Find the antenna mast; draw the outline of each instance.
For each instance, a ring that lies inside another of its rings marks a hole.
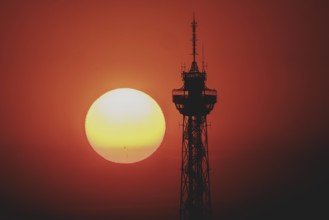
[[[196,54],[197,56],[196,49],[196,40],[197,42],[196,35],[196,31],[197,23],[195,19],[195,13],[193,13],[193,20],[191,24],[192,26],[192,49],[193,61],[191,67],[190,72],[199,72],[198,66],[196,60]]]
[[[193,13],[192,31],[192,38],[193,44],[192,42],[193,50],[193,62],[196,62],[196,28],[197,22],[195,20],[195,13]]]

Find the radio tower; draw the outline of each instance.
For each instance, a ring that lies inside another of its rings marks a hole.
[[[211,199],[209,173],[208,142],[207,131],[207,116],[213,108],[217,98],[217,94],[216,90],[208,89],[205,84],[206,78],[206,73],[203,65],[201,73],[196,62],[196,30],[197,24],[195,20],[195,16],[193,16],[192,29],[192,48],[193,60],[189,71],[187,73],[183,68],[181,75],[184,85],[178,89],[173,89],[172,93],[173,101],[177,109],[183,117],[182,146],[181,184],[180,199],[180,220],[197,220],[210,219],[211,215]]]

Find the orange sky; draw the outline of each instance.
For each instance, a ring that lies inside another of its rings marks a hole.
[[[218,102],[208,119],[212,126],[208,129],[214,215],[229,219],[241,219],[245,216],[263,218],[276,206],[277,217],[287,211],[280,201],[286,201],[286,205],[295,204],[290,210],[292,217],[297,209],[308,207],[322,209],[320,204],[299,203],[296,195],[304,194],[308,200],[316,200],[324,188],[323,173],[329,165],[324,162],[322,151],[324,146],[328,146],[328,50],[328,4],[319,1],[156,1],[16,1],[0,0],[0,95],[2,106],[1,110],[0,189],[4,210],[3,215],[31,216],[46,219],[50,217],[76,217],[88,219],[118,218],[123,219],[175,219],[178,215],[179,200],[181,137],[180,116],[171,101],[171,89],[181,87],[180,68],[182,64],[191,65],[191,31],[190,24],[194,10],[199,25],[197,35],[200,55],[200,43],[204,42],[205,58],[208,64],[208,87],[218,90]],[[163,143],[153,156],[142,162],[130,166],[114,164],[99,157],[88,144],[84,131],[84,120],[88,109],[95,99],[107,91],[121,87],[130,87],[146,92],[158,102],[165,114],[167,129]]]

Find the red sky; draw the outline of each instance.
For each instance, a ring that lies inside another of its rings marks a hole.
[[[1,119],[0,172],[1,216],[24,217],[28,216],[43,219],[105,219],[178,219],[179,202],[181,137],[181,117],[171,101],[171,89],[181,87],[180,68],[184,62],[189,67],[191,60],[191,31],[190,24],[194,10],[198,23],[198,49],[203,41],[208,69],[208,87],[218,90],[218,102],[208,119],[212,126],[208,129],[211,173],[211,185],[214,215],[227,219],[300,217],[326,214],[322,200],[327,192],[325,178],[329,168],[324,151],[328,146],[329,117],[328,82],[329,34],[327,21],[329,4],[323,1],[144,1],[18,1],[0,0],[0,79]],[[87,142],[84,131],[84,119],[89,107],[95,99],[107,91],[122,87],[131,87],[148,93],[159,103],[165,115],[167,126],[165,138],[158,151],[145,161],[131,165],[119,165],[104,160],[94,152]]]

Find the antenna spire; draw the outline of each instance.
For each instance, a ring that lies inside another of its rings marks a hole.
[[[195,13],[193,13],[192,31],[192,37],[193,45],[192,43],[193,49],[193,62],[196,62],[196,27],[197,23],[195,19]]]
[[[196,49],[196,29],[197,23],[195,19],[195,13],[193,13],[193,20],[191,24],[192,26],[192,48],[193,60],[190,71],[193,72],[199,72],[196,60],[196,54],[197,56]]]

